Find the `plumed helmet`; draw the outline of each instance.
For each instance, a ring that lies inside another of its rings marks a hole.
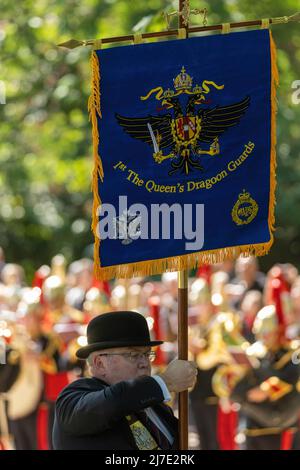
[[[46,301],[51,302],[55,301],[65,296],[65,286],[62,280],[59,276],[50,276],[44,281],[43,288],[43,294]]]
[[[279,324],[278,317],[276,311],[276,307],[273,305],[269,305],[262,308],[258,313],[255,319],[253,326],[253,333],[256,335],[257,339],[261,339],[265,334],[272,333],[278,330]]]

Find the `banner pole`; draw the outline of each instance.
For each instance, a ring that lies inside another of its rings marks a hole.
[[[178,355],[179,359],[186,360],[188,359],[188,270],[183,270],[178,272]],[[188,450],[188,391],[179,393],[178,401],[179,405],[179,450]],[[185,23],[182,13],[187,0],[179,0],[178,19],[178,24],[179,28],[185,28],[188,37],[188,27],[190,25]]]
[[[64,47],[68,49],[72,49],[83,46],[94,46],[100,39],[77,40],[75,39],[71,39],[57,45],[59,47]],[[291,22],[300,22],[300,12],[293,14],[294,15],[272,18],[268,19],[270,25],[287,24]],[[172,30],[144,33],[141,35],[143,39],[160,38],[165,37],[178,36],[178,29],[172,29]],[[245,28],[259,26],[263,26],[265,19],[260,19],[258,20],[246,21],[242,22],[230,23],[230,29],[241,28]],[[212,31],[222,31],[223,25],[221,24],[215,24],[217,25],[199,26],[194,26],[187,29],[187,32],[194,33]],[[129,35],[101,39],[101,44],[121,43],[123,42],[134,41],[134,33]]]
[[[178,272],[178,355],[179,359],[186,360],[188,359],[188,270],[183,270]],[[188,450],[188,391],[179,393],[179,445],[180,450]]]

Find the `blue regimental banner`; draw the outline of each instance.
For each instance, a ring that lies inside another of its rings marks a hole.
[[[95,50],[92,54],[92,91],[88,106],[93,129],[94,162],[93,185],[94,198],[93,227],[95,238],[95,269],[98,279],[151,274],[194,267],[201,263],[214,263],[243,254],[261,256],[268,252],[273,242],[275,193],[276,143],[276,86],[278,82],[275,47],[270,30],[261,30]]]

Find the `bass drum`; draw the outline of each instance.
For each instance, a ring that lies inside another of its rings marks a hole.
[[[8,417],[12,420],[16,420],[25,417],[33,412],[37,408],[42,396],[43,382],[43,376],[40,368],[38,358],[21,355],[20,360],[20,372],[15,382],[6,394],[6,397],[8,401]]]

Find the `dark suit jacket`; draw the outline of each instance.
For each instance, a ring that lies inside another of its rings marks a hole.
[[[177,420],[174,416],[171,408],[163,403],[163,394],[159,385],[153,378],[145,376],[133,380],[125,381],[110,386],[96,378],[82,378],[68,385],[60,394],[56,403],[55,419],[53,431],[53,441],[54,449],[59,450],[67,449],[72,450],[80,449],[87,450],[137,450],[136,445],[127,421],[126,416],[151,406],[175,438],[174,448],[176,448],[178,438],[177,431]]]

